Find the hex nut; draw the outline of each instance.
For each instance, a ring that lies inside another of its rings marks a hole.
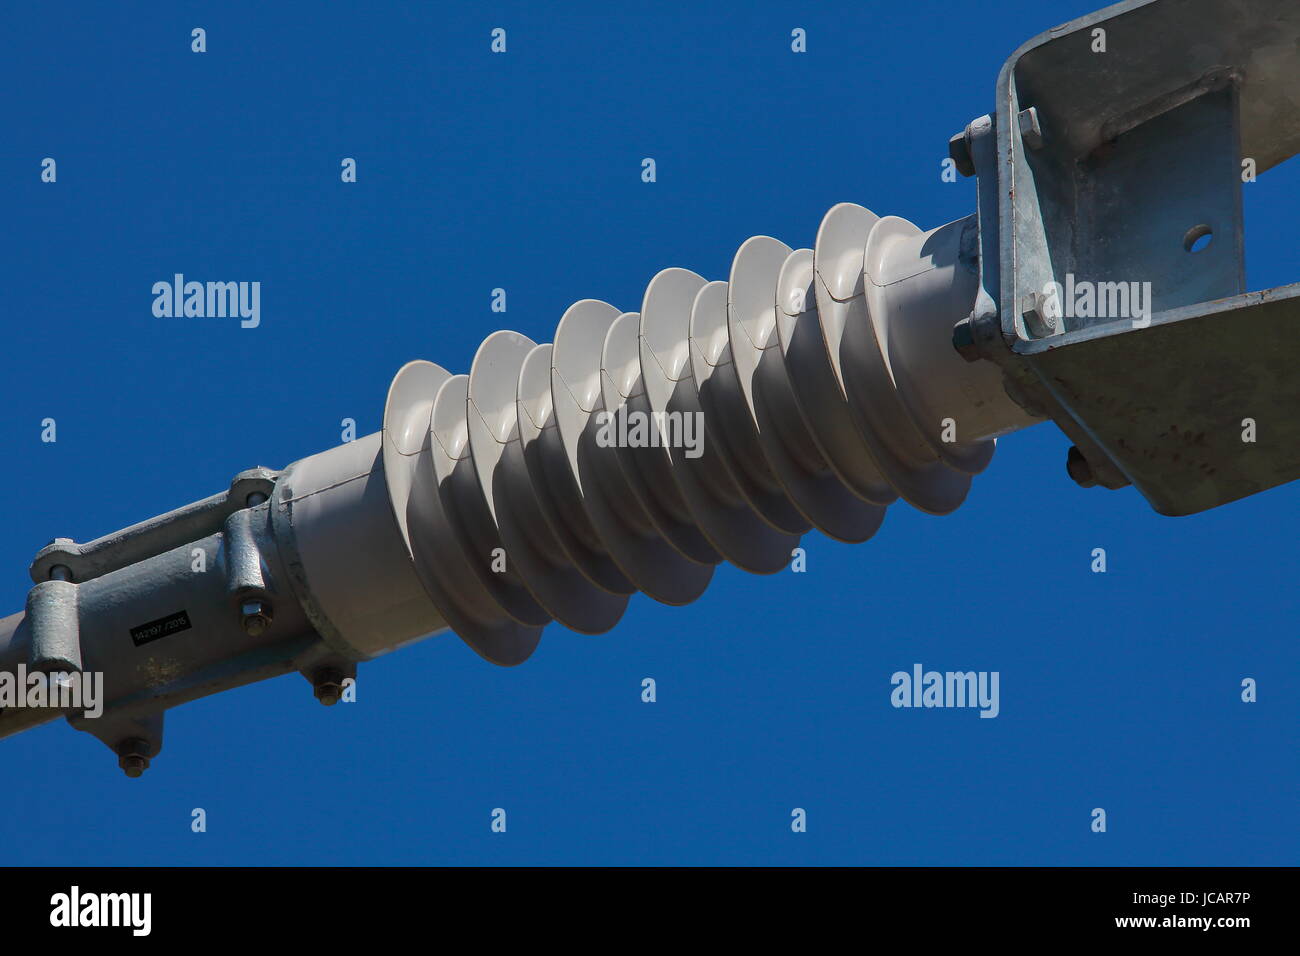
[[[261,599],[250,599],[242,602],[240,607],[241,625],[246,633],[254,637],[261,636],[270,626],[273,619],[272,609],[269,602]]]
[[[314,694],[321,704],[332,707],[342,699],[344,675],[336,669],[325,669],[318,673],[313,682]]]
[[[117,748],[119,756],[119,766],[129,778],[139,778],[150,765],[151,747],[147,741],[137,737],[122,741]]]
[[[975,175],[975,169],[967,137],[964,130],[950,137],[949,144],[949,156],[953,161],[958,172],[964,177],[969,177]]]

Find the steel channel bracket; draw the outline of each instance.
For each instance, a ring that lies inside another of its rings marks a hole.
[[[1163,514],[1185,516],[1300,478],[1300,283],[1245,294],[1241,194],[1245,159],[1262,173],[1300,151],[1300,4],[1293,0],[1127,0],[1044,33],[1021,46],[1005,63],[998,80],[996,115],[977,119],[965,129],[965,146],[979,179],[982,288],[974,313],[953,335],[964,354],[992,359],[1005,369],[1009,392],[1031,411],[1052,418],[1075,443],[1070,472],[1081,483],[1117,488],[1131,483]],[[1090,284],[1111,315],[1064,314],[1042,322],[1043,293],[1059,282],[1058,307],[1075,301],[1067,292]],[[1121,316],[1125,294],[1149,292],[1145,318],[1133,305]],[[1255,421],[1260,440],[1242,441],[1245,418]]]

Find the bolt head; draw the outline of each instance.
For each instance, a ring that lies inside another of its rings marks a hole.
[[[1031,107],[1018,113],[1018,125],[1022,141],[1027,148],[1035,151],[1043,146],[1043,135],[1036,107]]]
[[[1023,296],[1021,307],[1021,316],[1027,331],[1032,335],[1039,338],[1053,335],[1060,331],[1059,320],[1054,316],[1049,314],[1045,306],[1045,297],[1040,293],[1034,292]]]

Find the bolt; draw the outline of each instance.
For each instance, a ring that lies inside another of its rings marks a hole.
[[[65,565],[58,564],[52,566],[49,571],[49,580],[72,581],[72,570]]]
[[[246,498],[246,505],[249,507],[254,507],[266,501],[267,497],[264,493],[258,492],[251,492]]]
[[[137,737],[122,741],[117,748],[119,756],[119,765],[129,778],[138,778],[149,767],[151,747],[147,741]]]
[[[1097,483],[1090,465],[1084,456],[1076,446],[1071,446],[1067,455],[1066,469],[1070,477],[1080,486],[1085,488],[1094,487]]]
[[[1021,312],[1027,331],[1032,335],[1039,338],[1054,335],[1059,331],[1059,319],[1049,313],[1045,306],[1045,298],[1042,293],[1032,292],[1024,296],[1022,300]]]
[[[975,175],[975,170],[968,140],[964,130],[952,136],[949,141],[949,156],[954,161],[955,167],[962,176],[969,177]]]
[[[336,669],[328,668],[318,672],[313,680],[315,697],[325,706],[333,706],[342,698],[344,675]]]
[[[1031,107],[1018,113],[1018,124],[1022,141],[1027,148],[1033,150],[1041,149],[1043,142],[1043,135],[1036,107]]]
[[[241,624],[245,632],[253,637],[257,637],[264,633],[270,626],[273,618],[272,609],[269,602],[259,599],[251,599],[243,602],[240,606]]]

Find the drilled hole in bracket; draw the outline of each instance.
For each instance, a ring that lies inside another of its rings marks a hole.
[[[1202,251],[1209,247],[1213,239],[1213,229],[1207,224],[1201,223],[1188,230],[1183,239],[1183,248],[1190,253],[1194,253]]]

